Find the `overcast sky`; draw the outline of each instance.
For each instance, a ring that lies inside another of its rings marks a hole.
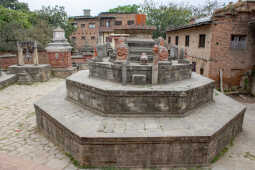
[[[56,6],[54,5],[64,6],[69,16],[78,16],[83,14],[83,9],[91,9],[91,13],[92,15],[96,15],[100,13],[101,12],[107,11],[112,8],[114,8],[120,5],[137,4],[142,4],[144,0],[18,0],[21,2],[25,2],[29,4],[29,8],[32,10],[41,9],[41,6]],[[166,3],[171,2],[178,3],[182,4],[183,3],[188,3],[194,5],[201,5],[209,0],[155,0],[153,1]],[[222,3],[225,2],[235,1],[237,0],[217,0]]]

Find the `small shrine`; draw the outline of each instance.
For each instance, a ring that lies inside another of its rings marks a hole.
[[[17,42],[18,60],[18,64],[16,65],[12,65],[8,67],[8,72],[11,74],[16,74],[18,83],[23,84],[30,84],[34,82],[41,82],[48,81],[50,78],[51,73],[50,66],[51,65],[45,64],[39,64],[38,54],[37,43],[36,41],[23,41],[21,42]],[[32,60],[32,64],[25,64],[25,60]]]
[[[72,48],[71,46],[65,37],[65,32],[62,28],[58,27],[57,28],[53,30],[53,41],[47,45],[46,49],[48,56],[49,64],[51,65],[52,69],[52,73],[54,76],[64,78],[70,75],[76,71],[76,69],[72,67],[72,63],[71,52]]]

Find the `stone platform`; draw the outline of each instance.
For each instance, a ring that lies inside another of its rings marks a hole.
[[[67,97],[74,102],[79,104],[84,107],[91,109],[106,116],[127,116],[131,115],[142,116],[176,116],[178,117],[188,115],[187,111],[209,102],[213,102],[213,97],[214,81],[194,73],[191,78],[186,80],[173,82],[168,84],[156,85],[128,85],[124,86],[118,83],[99,79],[89,78],[89,71],[81,71],[67,78],[66,82],[67,86]]]
[[[51,71],[52,71],[52,75],[55,77],[61,78],[65,78],[71,75],[77,71],[76,68],[72,67],[67,67],[69,68],[52,68]]]
[[[46,64],[33,65],[31,64],[26,64],[22,66],[14,65],[8,67],[8,72],[12,74],[16,74],[18,83],[25,84],[29,84],[35,82],[44,82],[49,80],[51,75],[50,65]]]
[[[246,107],[214,90],[214,102],[202,105],[201,107],[191,110],[188,116],[179,118],[159,117],[161,118],[149,117],[105,117],[94,113],[66,100],[66,87],[63,85],[54,92],[44,97],[39,101],[35,105],[36,114],[38,127],[46,136],[70,154],[83,165],[91,166],[138,167],[188,167],[207,166],[214,157],[221,152],[226,145],[242,130],[242,125]]]
[[[1,89],[8,86],[9,85],[10,85],[16,82],[17,80],[17,76],[13,74],[7,74],[3,72],[2,71],[2,75],[0,75],[0,89]]]

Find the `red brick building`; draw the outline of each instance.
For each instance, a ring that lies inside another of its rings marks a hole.
[[[119,13],[103,12],[98,15],[94,17],[90,15],[90,10],[84,10],[84,16],[79,16],[71,17],[73,23],[72,24],[77,27],[77,31],[72,34],[70,38],[75,44],[75,48],[80,49],[84,48],[85,43],[95,48],[96,44],[103,44],[106,42],[112,42],[111,35],[114,34],[128,34],[132,37],[133,36],[144,38],[152,38],[152,33],[155,29],[155,27],[151,27],[146,25],[146,15],[142,14],[132,13]]]
[[[223,72],[223,83],[225,88],[236,86],[240,86],[241,79],[246,75],[249,75],[255,64],[255,47],[254,49],[255,41],[255,22],[253,22],[255,17],[255,1],[246,1],[244,2],[238,2],[234,4],[230,4],[224,8],[216,10],[212,17],[208,17],[200,19],[194,20],[188,25],[183,26],[170,29],[166,31],[169,48],[173,45],[177,45],[179,50],[183,47],[186,56],[194,65],[194,71],[204,75],[215,80],[218,86],[220,79],[220,72]]]

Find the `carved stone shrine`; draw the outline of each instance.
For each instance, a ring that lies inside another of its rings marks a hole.
[[[85,166],[102,167],[199,167],[208,166],[215,157],[241,132],[245,110],[245,106],[214,90],[214,81],[192,72],[192,65],[187,62],[179,62],[170,58],[166,59],[166,52],[162,43],[160,44],[150,39],[132,39],[126,38],[116,50],[123,48],[114,56],[108,57],[98,51],[94,58],[89,61],[89,70],[77,72],[66,79],[66,84],[44,97],[35,104],[35,108],[38,128],[50,139],[81,164]],[[147,63],[139,61],[146,55]]]

